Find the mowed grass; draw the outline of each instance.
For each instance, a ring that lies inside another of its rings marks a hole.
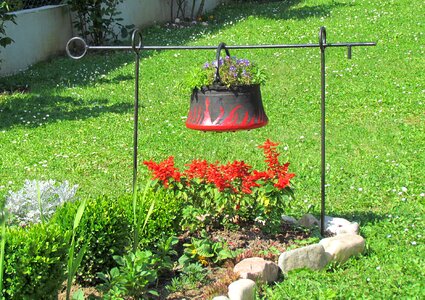
[[[216,21],[208,26],[174,29],[152,27],[144,30],[145,45],[217,45],[222,41],[229,44],[317,43],[319,26],[327,26],[327,42],[374,41],[379,44],[375,47],[353,48],[353,58],[349,61],[343,48],[326,49],[327,70],[327,214],[361,222],[361,233],[367,240],[367,252],[363,257],[321,272],[293,272],[282,283],[265,289],[263,293],[265,299],[346,298],[358,299],[425,298],[424,204],[425,200],[425,78],[423,74],[425,63],[425,4],[421,1],[379,1],[317,0],[313,1],[283,1],[220,6],[213,14]],[[81,197],[103,194],[117,195],[131,190],[132,174],[132,146],[134,74],[134,55],[130,52],[92,54],[77,62],[65,57],[38,65],[19,75],[0,79],[6,84],[30,84],[30,93],[0,96],[0,196],[3,200],[8,190],[18,190],[26,179],[52,179],[79,184]],[[262,90],[264,105],[270,121],[268,126],[253,131],[216,134],[186,130],[184,124],[189,105],[189,95],[181,86],[187,73],[215,57],[215,51],[181,51],[143,52],[141,63],[141,93],[139,161],[153,159],[161,160],[173,154],[178,165],[182,166],[195,158],[205,158],[212,161],[244,160],[258,168],[263,165],[261,151],[255,147],[268,138],[281,144],[282,159],[291,161],[290,169],[298,175],[294,179],[296,198],[288,214],[299,216],[309,210],[318,215],[320,208],[320,49],[266,50],[231,50],[232,55],[251,59],[265,68],[269,78]],[[147,177],[146,169],[140,166],[140,177]]]

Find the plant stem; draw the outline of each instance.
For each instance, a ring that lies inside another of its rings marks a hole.
[[[41,196],[41,192],[39,184],[39,181],[36,181],[37,196],[38,206],[39,204],[40,219],[42,224],[44,224],[43,210],[42,207]]]
[[[6,238],[6,230],[7,212],[3,209],[2,216],[1,225],[2,229],[1,234],[0,255],[0,299],[3,299],[3,285],[4,265],[5,246]]]

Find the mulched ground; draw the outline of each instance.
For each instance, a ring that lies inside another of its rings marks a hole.
[[[245,258],[256,257],[260,257],[277,263],[279,255],[283,252],[297,240],[302,240],[310,237],[310,233],[299,228],[295,228],[287,224],[282,225],[281,233],[275,234],[265,234],[257,227],[252,225],[242,227],[239,231],[219,230],[210,230],[209,233],[212,238],[217,241],[226,241],[231,250],[242,249],[242,253],[232,260],[228,260],[221,268],[209,268],[210,273],[209,278],[211,283],[203,286],[199,284],[196,289],[184,291],[183,293],[178,293],[168,294],[165,292],[161,293],[161,299],[173,300],[192,299],[200,300],[201,299],[211,299],[213,296],[227,294],[227,288],[230,283],[238,279],[240,277],[233,272],[233,266]],[[189,239],[183,236],[184,240]]]
[[[244,226],[237,231],[210,229],[209,234],[212,239],[216,241],[225,241],[231,250],[242,249],[242,252],[234,259],[230,259],[219,267],[212,267],[208,266],[209,272],[208,278],[209,284],[203,285],[199,284],[196,288],[182,292],[170,293],[164,287],[171,281],[171,277],[161,279],[159,285],[156,289],[160,294],[160,299],[175,300],[192,299],[196,300],[207,299],[211,299],[213,296],[227,294],[227,288],[230,283],[238,279],[238,275],[233,272],[234,265],[245,258],[254,257],[260,257],[277,263],[279,255],[298,240],[302,240],[310,237],[310,233],[302,229],[293,227],[287,224],[283,224],[280,233],[276,234],[265,234],[257,227],[253,225]],[[85,299],[102,299],[102,294],[93,287],[83,288]],[[179,237],[181,250],[183,244],[190,241],[191,236],[187,233]],[[58,298],[60,300],[65,300],[66,286],[66,281],[64,287]],[[75,291],[82,287],[75,286],[71,289]]]

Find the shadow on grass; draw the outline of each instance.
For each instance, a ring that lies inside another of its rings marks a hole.
[[[360,227],[369,224],[373,224],[381,221],[385,219],[387,215],[383,214],[378,214],[374,212],[366,211],[352,211],[354,212],[338,214],[337,212],[327,212],[326,215],[330,215],[328,216],[343,218],[348,220],[351,222],[355,222],[359,223]]]
[[[25,99],[14,99],[0,106],[0,129],[5,129],[19,125],[32,128],[42,125],[56,122],[59,120],[81,120],[98,116],[105,113],[127,113],[132,111],[132,103],[116,103],[111,105],[107,99],[98,99],[94,100],[89,104],[77,99],[70,97],[51,96],[47,97],[42,96],[38,97],[33,96]]]

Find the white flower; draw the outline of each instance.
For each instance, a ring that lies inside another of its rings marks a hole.
[[[401,188],[402,192],[407,192],[408,189],[405,187],[403,187]]]

